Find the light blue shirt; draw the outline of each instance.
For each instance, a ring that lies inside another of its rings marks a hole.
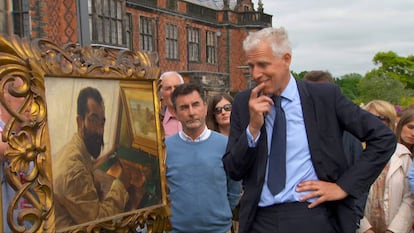
[[[282,97],[282,107],[286,116],[286,136],[287,134],[286,143],[286,183],[285,187],[281,192],[274,196],[270,192],[267,185],[268,163],[267,166],[265,180],[262,188],[261,197],[259,202],[259,206],[269,206],[277,203],[294,202],[300,201],[300,197],[305,195],[309,192],[303,192],[299,193],[295,191],[298,184],[304,181],[311,180],[318,180],[316,173],[312,164],[304,121],[300,97],[295,79],[292,76],[287,86],[281,95]],[[273,107],[272,105],[270,113],[265,118],[265,125],[267,134],[268,154],[270,151],[272,133],[275,116],[276,114],[274,105]],[[251,140],[252,136],[247,126],[246,132],[249,138],[248,142],[250,147],[256,147],[259,135],[254,142]],[[316,199],[309,199],[310,203]]]

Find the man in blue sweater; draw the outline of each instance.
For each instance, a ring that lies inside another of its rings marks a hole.
[[[172,99],[175,115],[182,125],[182,130],[166,139],[166,175],[170,193],[169,197],[171,201],[171,215],[172,233],[195,233],[223,233],[230,232],[232,221],[232,212],[238,201],[241,191],[241,184],[227,178],[222,161],[222,157],[225,151],[228,137],[210,130],[206,126],[205,119],[207,112],[207,105],[203,89],[199,85],[186,83],[176,87],[172,95]]]

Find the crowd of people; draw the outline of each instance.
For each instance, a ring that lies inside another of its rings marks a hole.
[[[395,106],[385,100],[373,100],[361,107],[346,98],[327,71],[311,71],[301,80],[295,79],[289,71],[293,55],[287,31],[281,27],[263,29],[249,34],[242,43],[251,76],[257,85],[232,96],[228,93],[219,93],[208,97],[200,84],[186,83],[178,72],[172,71],[165,72],[160,76],[158,92],[161,100],[162,127],[165,138],[166,154],[164,159],[171,212],[171,232],[226,233],[234,232],[247,233],[322,232],[331,233],[408,233],[414,230],[414,166],[412,162],[414,146],[414,109],[408,108],[397,113]],[[97,188],[94,159],[101,153],[105,119],[104,105],[100,92],[92,88],[84,88],[79,95],[77,123],[78,131],[60,153],[71,154],[53,163],[56,212],[60,212],[56,221],[61,227],[122,212],[128,200],[129,177],[121,176],[111,181],[109,194],[102,198]],[[90,191],[71,188],[80,186],[91,187]],[[233,222],[236,212],[238,222]]]
[[[241,191],[241,184],[227,177],[221,160],[227,145],[227,137],[221,133],[208,129],[206,125],[207,105],[204,91],[199,85],[186,83],[176,87],[171,97],[174,107],[174,114],[181,123],[183,130],[165,139],[166,148],[166,173],[169,189],[169,197],[171,201],[171,216],[172,232],[230,232],[232,225],[232,211],[236,207]]]
[[[230,133],[230,117],[233,106],[233,97],[227,93],[220,93],[206,98],[203,94],[201,87],[191,84],[179,85],[173,101],[173,114],[183,126],[183,131],[178,130],[174,133],[175,137],[167,137],[166,141],[167,149],[167,157],[166,162],[168,182],[170,186],[170,198],[172,202],[172,222],[173,232],[226,232],[235,231],[234,224],[230,225],[231,216],[227,215],[227,224],[223,224],[223,228],[211,228],[220,222],[220,218],[215,218],[216,213],[202,213],[201,209],[207,211],[209,206],[218,211],[225,211],[219,208],[223,206],[223,201],[231,207],[226,209],[228,214],[234,210],[241,194],[237,188],[231,190],[226,184],[221,184],[221,191],[211,188],[217,186],[216,180],[210,178],[207,171],[211,171],[211,163],[213,159],[209,156],[215,156],[218,161],[226,146],[222,144],[228,140],[222,137],[221,149],[214,153],[212,148],[219,147],[218,142],[205,146],[196,144],[210,137],[205,132],[215,131],[228,137]],[[378,119],[394,132],[398,141],[390,159],[368,191],[355,199],[355,232],[411,232],[413,220],[414,166],[412,166],[412,148],[414,144],[414,110],[410,109],[404,110],[399,121],[397,117],[397,112],[392,104],[383,100],[374,100],[361,107]],[[344,131],[342,144],[346,157],[347,164],[351,166],[358,162],[367,143],[363,140],[358,139],[348,132]],[[308,72],[304,81],[324,83],[333,83],[333,79],[317,78],[321,74],[332,76],[326,71]],[[202,107],[208,110],[201,110],[197,113],[192,113],[192,108]],[[177,96],[182,96],[179,100],[187,100],[187,103],[177,102]],[[182,210],[183,206],[189,205],[195,208]],[[198,132],[193,135],[194,125],[197,125]],[[233,197],[233,199],[221,199],[217,196],[226,197]],[[337,229],[331,232],[351,232]],[[205,157],[206,161],[200,160],[199,156]],[[191,97],[194,90],[197,98]],[[269,232],[263,229],[255,232]],[[199,151],[208,151],[209,153],[203,154]],[[326,230],[325,225],[319,230]],[[212,197],[212,192],[218,197]],[[192,102],[195,98],[199,102]],[[231,193],[222,193],[226,190]],[[302,232],[314,232],[312,231],[298,231]],[[412,174],[408,176],[409,170]],[[407,177],[410,178],[410,185]],[[222,174],[222,178],[227,177]],[[200,202],[201,198],[205,202]]]
[[[412,217],[413,202],[414,200],[407,181],[407,174],[412,162],[412,152],[398,140],[396,149],[391,158],[375,181],[371,186],[365,208],[365,213],[360,225],[358,232],[365,232],[369,233],[378,232],[411,232],[413,220]],[[384,100],[373,100],[362,107],[377,117],[388,127],[396,133],[397,138],[400,138],[401,132],[395,132],[397,115],[394,105]],[[402,127],[398,125],[403,122],[398,122],[396,127]]]
[[[374,100],[362,107],[353,103],[342,94],[328,71],[311,71],[301,80],[295,79],[290,72],[292,53],[287,33],[284,28],[267,28],[249,34],[242,44],[251,76],[257,84],[254,88],[237,93],[234,97],[226,93],[220,93],[206,98],[201,87],[194,84],[186,83],[176,86],[170,95],[161,96],[164,104],[172,96],[170,113],[181,123],[183,128],[166,137],[166,175],[170,191],[172,232],[238,232],[242,233],[277,232],[412,232],[414,220],[414,166],[412,162],[414,139],[414,110],[409,108],[397,113],[395,106],[385,100]],[[234,229],[229,212],[237,213],[238,217],[238,229]],[[214,160],[219,162],[220,171],[213,169]],[[228,192],[214,191],[215,187]],[[216,132],[222,135],[218,142]],[[187,205],[194,206],[189,211]]]

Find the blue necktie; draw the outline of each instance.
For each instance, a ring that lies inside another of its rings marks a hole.
[[[269,189],[274,196],[284,189],[286,180],[286,121],[285,114],[281,106],[281,101],[282,97],[278,96],[273,96],[272,98],[275,104],[275,108],[276,114],[273,127],[273,131],[271,143],[271,149],[269,157],[269,161],[268,176],[267,184]]]

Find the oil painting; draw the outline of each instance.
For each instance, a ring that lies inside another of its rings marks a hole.
[[[14,191],[10,202],[2,202],[2,220],[2,230],[10,229],[14,232],[133,232],[143,228],[150,232],[162,232],[169,227],[169,212],[166,194],[165,170],[162,159],[165,152],[159,114],[159,102],[156,90],[156,81],[159,76],[159,69],[146,53],[127,51],[114,51],[103,48],[82,47],[77,44],[57,45],[45,39],[25,40],[14,36],[8,37],[0,36],[0,73],[2,89],[0,93],[0,102],[12,116],[5,124],[1,140],[7,144],[5,156],[8,165],[4,168],[7,182],[1,184],[10,186]],[[22,104],[16,109],[9,106],[5,98],[8,93],[22,100]],[[6,88],[8,84],[17,78],[23,82],[17,87]],[[16,208],[21,204],[21,200],[25,200],[23,209]],[[14,126],[19,126],[19,131],[14,130]]]

